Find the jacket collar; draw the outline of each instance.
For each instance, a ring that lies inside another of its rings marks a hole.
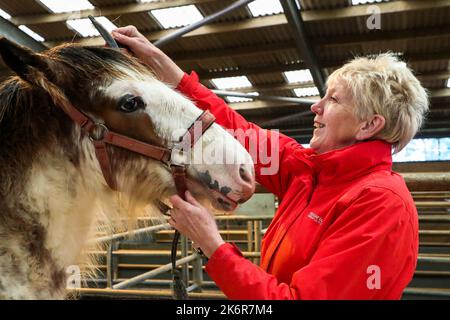
[[[391,171],[392,165],[391,144],[380,140],[374,140],[372,141],[362,142],[350,146],[335,150],[319,155],[307,151],[305,155],[313,165],[314,170],[317,181],[321,183],[330,181],[337,182],[345,182],[356,178],[362,175],[373,171],[382,170],[386,170]]]

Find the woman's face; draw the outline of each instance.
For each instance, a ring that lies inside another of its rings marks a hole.
[[[330,82],[325,97],[310,107],[316,115],[314,119],[314,128],[313,136],[310,142],[310,147],[320,154],[333,150],[352,145],[358,141],[357,135],[364,124],[364,121],[359,120],[354,113],[355,104],[350,91],[344,81],[338,79]]]

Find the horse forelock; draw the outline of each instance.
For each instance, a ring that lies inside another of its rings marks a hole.
[[[129,55],[124,54],[119,51],[104,47],[90,47],[73,44],[66,44],[54,48],[48,51],[47,56],[64,64],[64,66],[70,69],[73,76],[84,79],[88,81],[102,82],[106,81],[109,82],[115,79],[127,78],[131,73],[135,75],[155,76],[149,68],[145,66],[137,59]]]

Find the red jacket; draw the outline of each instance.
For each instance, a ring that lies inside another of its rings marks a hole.
[[[264,130],[248,122],[209,90],[199,83],[197,75],[184,76],[178,87],[179,91],[194,100],[198,107],[210,110],[216,117],[219,124],[227,128],[253,128],[265,134],[268,140],[279,139],[279,171],[272,175],[262,175],[261,170],[264,166],[257,161],[255,167],[258,182],[280,198],[280,206],[262,241],[261,256],[261,265],[257,266],[243,257],[238,248],[232,244],[227,243],[218,248],[210,258],[206,266],[206,271],[229,299],[398,299],[412,278],[416,265],[418,250],[418,215],[412,198],[401,176],[391,170],[392,165],[391,146],[387,143],[378,140],[360,143],[319,155],[314,154],[313,150],[304,148],[293,139]],[[264,148],[271,145],[260,140],[259,147]]]

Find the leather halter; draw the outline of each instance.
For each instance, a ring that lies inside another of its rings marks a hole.
[[[69,103],[60,106],[65,113],[76,123],[81,126],[81,130],[89,136],[95,148],[96,156],[99,162],[104,178],[111,189],[117,190],[117,185],[112,172],[111,163],[107,149],[107,144],[123,148],[162,162],[170,168],[174,181],[178,195],[185,200],[185,194],[187,190],[186,173],[186,169],[187,163],[176,161],[172,157],[174,152],[182,153],[190,150],[204,133],[215,121],[215,117],[209,111],[204,111],[188,129],[184,136],[170,149],[149,144],[111,131],[103,124],[95,122]],[[176,229],[172,245],[171,256],[174,298],[179,299],[188,299],[186,287],[181,278],[181,273],[176,267],[176,261],[177,245],[179,240],[180,234]],[[197,130],[197,123],[201,123],[201,135]]]
[[[204,111],[188,129],[186,133],[172,149],[163,148],[149,144],[109,131],[107,127],[103,124],[95,123],[70,104],[66,106],[61,107],[90,137],[95,147],[97,158],[100,164],[103,175],[107,183],[112,190],[117,190],[117,185],[112,172],[111,165],[106,147],[107,144],[118,146],[162,162],[170,167],[178,195],[185,200],[185,194],[187,190],[186,175],[186,167],[187,163],[177,162],[173,161],[172,156],[175,149],[179,152],[185,152],[189,151],[204,133],[215,121],[215,117],[207,111]],[[181,278],[180,272],[176,267],[176,261],[177,245],[179,240],[180,234],[176,229],[172,244],[171,256],[174,298],[177,299],[188,299],[186,287]],[[94,17],[89,16],[89,18],[109,46],[117,50],[120,46],[104,28],[96,21]],[[196,134],[196,124],[201,121],[201,134]]]
[[[146,143],[120,134],[109,130],[104,124],[96,123],[72,105],[70,104],[62,107],[63,111],[76,123],[81,127],[82,131],[88,135],[94,145],[97,158],[100,164],[102,172],[107,183],[111,189],[117,190],[117,184],[112,173],[111,163],[109,157],[106,146],[108,144],[132,151],[158,161],[162,162],[170,167],[179,196],[183,198],[186,190],[186,163],[179,163],[172,160],[172,152],[186,152],[190,150],[204,133],[215,121],[215,117],[209,111],[204,111],[188,129],[184,136],[171,148],[165,148]],[[201,135],[194,134],[197,123],[201,123]]]

